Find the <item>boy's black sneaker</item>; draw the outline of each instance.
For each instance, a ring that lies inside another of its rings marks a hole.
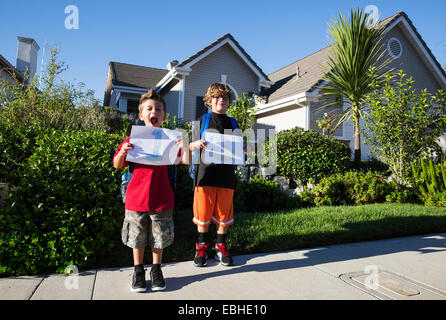
[[[162,291],[166,289],[166,287],[161,267],[157,266],[159,267],[153,267],[150,272],[151,282],[151,290],[154,291]]]
[[[145,277],[145,270],[141,271],[134,271],[132,280],[131,291],[134,292],[146,292],[147,288]]]
[[[225,243],[216,243],[215,246],[216,255],[214,256],[215,260],[219,261],[222,265],[227,266],[233,266],[233,260],[231,256],[229,254],[227,248],[227,244]]]
[[[198,267],[202,267],[207,266],[207,257],[208,259],[207,253],[208,243],[204,242],[200,242],[202,243],[196,243],[196,248],[194,260],[193,262],[194,266]]]

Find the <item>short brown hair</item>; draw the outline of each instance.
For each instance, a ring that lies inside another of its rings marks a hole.
[[[152,89],[154,88],[150,88],[147,92],[141,95],[138,108],[140,113],[142,112],[141,107],[144,102],[150,99],[154,100],[159,101],[163,104],[164,111],[166,114],[166,104],[163,98],[157,92]]]
[[[227,84],[219,83],[214,83],[210,85],[210,86],[207,90],[205,97],[203,99],[204,102],[207,107],[211,107],[212,105],[212,96],[216,96],[220,97],[224,96],[228,96],[230,102],[231,100],[232,102],[232,94],[230,89]]]

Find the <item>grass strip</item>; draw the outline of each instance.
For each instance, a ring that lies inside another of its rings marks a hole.
[[[406,204],[371,204],[373,205],[326,207],[315,207],[276,212],[256,213],[235,213],[235,223],[229,229],[227,241],[232,255],[309,248],[320,246],[354,242],[377,240],[398,237],[424,234],[446,232],[446,208],[427,207],[422,205]],[[196,227],[192,221],[193,213],[189,210],[176,212],[175,217],[175,243],[164,250],[163,261],[167,262],[193,260],[194,255],[194,246],[197,236]],[[99,258],[96,262],[94,268],[107,267],[120,267],[132,265],[132,251],[121,243],[117,234],[116,244],[112,253]],[[147,248],[144,263],[151,264],[151,254]],[[211,225],[210,238],[215,240],[215,226]]]

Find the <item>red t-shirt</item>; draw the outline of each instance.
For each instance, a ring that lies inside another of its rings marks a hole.
[[[163,165],[159,166],[134,163],[133,175],[131,180],[127,187],[126,194],[125,209],[133,211],[146,212],[152,212],[170,209],[174,209],[174,194],[169,181],[167,166]],[[121,149],[123,144],[130,142],[130,137],[127,138],[117,149],[113,159],[117,156]],[[129,162],[125,161],[125,166],[127,166]],[[180,149],[179,156],[182,154]]]

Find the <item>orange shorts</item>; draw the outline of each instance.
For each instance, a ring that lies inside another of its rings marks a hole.
[[[195,186],[193,207],[194,215],[193,222],[198,225],[203,226],[208,226],[211,221],[220,226],[228,226],[234,223],[233,216],[233,197],[234,191],[233,189],[207,186]]]

